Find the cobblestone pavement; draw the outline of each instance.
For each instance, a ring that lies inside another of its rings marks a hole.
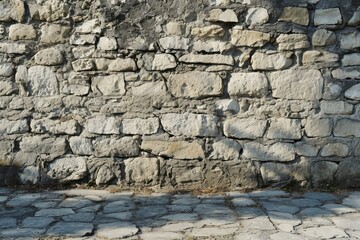
[[[101,190],[69,190],[34,193],[29,193],[0,187],[0,239],[142,239],[146,240],[179,239],[191,240],[196,239],[272,239],[276,240],[321,239],[360,239],[360,190],[340,195],[316,192],[308,192],[303,194],[295,193],[290,194],[279,190],[267,190],[248,193],[234,192],[229,192],[223,195],[206,195],[196,196],[188,194],[173,195],[169,194],[136,195],[130,192],[118,193],[111,193]]]

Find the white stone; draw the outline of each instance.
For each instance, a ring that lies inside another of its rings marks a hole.
[[[248,118],[242,119],[232,118],[234,119],[229,119],[224,122],[224,132],[225,136],[230,137],[234,137],[240,139],[254,139],[259,138],[263,136],[266,129],[267,124],[267,120],[261,120],[253,118]]]
[[[107,51],[108,50],[116,50],[117,48],[117,42],[115,38],[105,37],[101,37],[99,40],[97,47],[98,49]]]
[[[130,183],[147,184],[153,183],[154,184],[156,183],[159,173],[159,160],[156,158],[135,158],[131,159],[128,159],[124,160],[125,170],[125,178],[126,182]]]
[[[255,142],[249,142],[244,144],[244,149],[243,156],[250,159],[254,160],[265,161],[281,161],[285,162],[287,161],[291,161],[295,159],[295,154],[294,147],[292,144],[286,143],[277,143],[270,145],[263,145],[259,143]]]
[[[112,74],[114,75],[102,76],[94,77],[92,81],[91,88],[94,94],[99,95],[112,96],[110,95],[119,96],[124,95],[126,92],[125,86],[124,75],[122,74]]]
[[[353,110],[353,105],[344,101],[321,101],[320,106],[321,112],[325,114],[336,115],[348,115],[352,114]]]
[[[132,94],[135,96],[144,96],[157,97],[166,95],[166,87],[164,82],[163,81],[160,81],[156,82],[151,82],[145,83],[139,86],[135,87],[132,88]]]
[[[71,63],[74,70],[77,71],[86,71],[93,70],[95,69],[95,65],[93,59],[80,59],[76,60]]]
[[[52,71],[50,67],[38,66],[33,66],[35,67],[30,67],[28,71],[28,81],[29,86],[27,90],[30,96],[43,96],[58,95],[59,93],[58,86],[58,82],[55,73]]]
[[[314,23],[315,26],[324,25],[341,24],[342,22],[342,16],[339,8],[330,8],[326,9],[321,9],[315,10]]]
[[[247,13],[245,21],[246,24],[250,26],[248,27],[251,28],[256,25],[261,25],[269,21],[269,15],[266,8],[249,8],[247,12]]]
[[[177,64],[177,62],[174,56],[170,54],[155,54],[152,64],[152,70],[157,70],[162,71],[170,69],[176,68]]]
[[[358,7],[356,11],[354,13],[351,19],[349,20],[348,25],[351,26],[355,26],[359,24],[360,24],[360,7]]]
[[[321,156],[324,157],[331,157],[333,156],[344,157],[348,156],[349,152],[349,149],[347,145],[346,144],[338,143],[327,143],[322,149],[320,153]]]
[[[61,182],[67,181],[78,180],[84,178],[88,173],[86,163],[86,159],[82,157],[64,157],[55,160],[51,162],[48,168],[47,175],[52,179],[58,180]]]
[[[216,41],[200,41],[200,40],[193,43],[193,51],[201,52],[214,53],[220,52],[221,53],[231,48],[231,44],[226,42]]]
[[[225,112],[229,111],[235,113],[239,112],[240,109],[239,102],[233,99],[224,99],[220,100],[217,100],[215,103],[215,108],[220,111]]]
[[[360,32],[358,31],[351,31],[347,33],[345,33],[340,35],[340,46],[341,48],[351,50],[360,47]]]
[[[323,137],[330,136],[330,135],[332,131],[332,123],[331,119],[327,118],[320,119],[318,118],[308,118],[305,125],[305,131],[307,136],[310,137]]]
[[[93,147],[91,139],[78,136],[73,136],[75,137],[71,137],[69,140],[70,147],[73,153],[77,155],[92,155],[93,151]]]
[[[41,28],[41,33],[40,42],[42,43],[51,44],[60,43],[64,43],[68,40],[71,29],[69,26],[65,26],[57,24],[52,24],[50,25],[46,24],[48,25],[43,25]],[[71,38],[70,41],[71,43]]]
[[[312,45],[315,46],[323,46],[332,45],[336,43],[336,37],[335,33],[325,29],[319,29],[315,31],[312,37]]]
[[[94,155],[97,157],[134,157],[138,155],[139,153],[139,147],[137,141],[131,137],[124,137],[120,138],[108,138],[97,140],[94,141]]]
[[[210,64],[217,64],[230,65],[230,66],[234,65],[234,60],[232,56],[226,55],[217,54],[205,55],[196,54],[190,53],[192,54],[187,54],[180,57],[179,60],[180,62],[191,63]]]
[[[212,146],[213,150],[208,158],[212,159],[229,160],[239,159],[241,148],[240,144],[236,141],[231,139],[221,139],[213,144]]]
[[[248,30],[233,29],[231,32],[231,43],[236,46],[260,47],[264,46],[266,43],[270,41],[270,34],[256,31]]]
[[[7,43],[0,43],[0,52],[11,54],[22,54],[26,52],[26,46],[25,44]]]
[[[141,134],[139,135],[148,134],[153,134],[157,132],[159,128],[159,119],[157,118],[145,118],[147,119],[139,118],[133,118],[129,119],[123,119],[122,122],[122,133],[127,134]]]
[[[82,25],[75,28],[75,32],[82,33],[82,34],[97,33],[101,33],[100,23],[99,19],[93,19],[86,21],[82,23]]]
[[[260,97],[264,97],[268,95],[268,81],[266,75],[262,73],[257,73],[253,72],[255,73],[232,73],[230,79],[228,86],[228,91],[231,96],[241,96]]]
[[[302,49],[310,47],[310,44],[308,40],[308,36],[305,34],[280,34],[276,41],[278,44],[278,48],[280,51],[285,50],[291,50]]]
[[[86,34],[82,35],[76,34],[72,34],[69,40],[71,45],[80,45],[95,44],[96,40],[96,36],[93,34]]]
[[[220,9],[214,9],[209,12],[209,16],[208,20],[211,21],[217,22],[236,23],[238,22],[238,19],[236,13],[231,9],[227,9],[224,11]]]
[[[36,31],[32,25],[24,24],[14,24],[9,27],[9,39],[14,40],[12,41],[23,40],[31,40],[36,38]]]
[[[165,49],[180,50],[187,50],[189,47],[189,41],[191,41],[187,38],[185,38],[177,36],[173,36],[171,37],[166,37],[159,39],[160,46]]]
[[[88,132],[98,134],[119,134],[120,132],[120,124],[119,120],[115,117],[97,116],[96,116],[87,120],[85,124],[85,128]]]
[[[276,54],[268,54],[257,52],[251,57],[251,63],[253,70],[281,70],[290,67],[292,64],[292,60],[284,55],[280,53]]]
[[[360,100],[360,84],[355,84],[357,85],[354,85],[345,91],[345,97],[349,99],[356,100]]]
[[[343,66],[353,66],[360,65],[360,53],[352,53],[350,54],[344,54],[342,60],[342,62],[341,60]]]
[[[37,133],[44,133],[63,134],[74,135],[78,133],[79,129],[78,126],[78,122],[75,120],[59,120],[43,119],[40,119],[36,120],[32,120],[30,125],[31,127],[32,132]]]
[[[300,121],[296,119],[279,118],[275,119],[275,118],[271,120],[269,130],[268,128],[267,138],[272,139],[292,139],[296,140],[301,139],[302,136],[301,131],[301,125]]]
[[[4,21],[8,22],[9,21],[14,20],[18,22],[22,22],[24,18],[25,13],[25,9],[24,2],[20,0],[11,0],[7,1],[4,1],[0,2],[0,10],[1,8],[0,15],[0,21]]]
[[[13,72],[14,68],[14,67],[12,63],[2,63],[4,64],[0,64],[0,76],[7,77],[9,77],[13,75],[14,71]]]
[[[343,238],[348,238],[348,235],[342,230],[334,226],[321,226],[319,227],[315,227],[311,228],[301,229],[299,231],[300,234],[306,237],[321,239]]]
[[[108,70],[111,71],[119,72],[126,71],[135,71],[137,70],[137,66],[135,61],[133,60],[135,59],[125,58],[127,59],[117,58],[114,60],[110,60],[108,64]]]
[[[39,51],[34,57],[36,63],[40,65],[48,65],[46,66],[62,64],[63,62],[63,56],[60,50],[59,50],[55,48],[50,48]]]
[[[185,24],[180,22],[170,22],[166,24],[165,29],[165,33],[168,35],[175,35],[179,36],[183,34],[184,34],[185,26]]]

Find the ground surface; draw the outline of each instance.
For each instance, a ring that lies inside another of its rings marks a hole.
[[[156,193],[148,195],[141,195],[130,192],[112,193],[102,190],[89,190],[79,189],[31,193],[5,188],[0,188],[0,239],[7,239],[152,239],[156,240],[169,239],[183,239],[187,240],[200,239],[272,239],[276,240],[325,239],[360,239],[360,191],[354,191],[341,194],[335,194],[315,192],[299,193],[289,193],[279,190],[266,190],[247,193],[231,192],[219,195],[162,194]]]

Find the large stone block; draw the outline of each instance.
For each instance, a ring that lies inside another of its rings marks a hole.
[[[64,43],[67,41],[71,31],[71,29],[69,26],[65,26],[57,24],[53,24],[49,25],[43,25],[41,28],[41,33],[40,42],[42,43],[49,44]]]
[[[284,55],[280,53],[276,54],[268,54],[257,52],[251,57],[251,63],[253,70],[281,70],[290,67],[292,64],[292,60]]]
[[[347,33],[345,33],[340,35],[340,46],[341,48],[350,50],[352,49],[359,48],[360,46],[360,32],[358,31],[351,31]]]
[[[228,91],[231,96],[239,96],[260,97],[264,97],[268,95],[268,81],[266,75],[262,73],[258,73],[252,72],[254,73],[232,73],[231,76],[228,86]]]
[[[156,158],[134,158],[132,159],[127,159],[124,161],[125,169],[125,179],[127,183],[132,184],[140,184],[153,185],[157,183],[159,176],[159,160]]]
[[[354,85],[345,91],[345,97],[349,99],[356,100],[360,100],[360,83],[355,85]]]
[[[25,12],[25,6],[23,1],[21,0],[8,0],[6,1],[1,1],[0,4],[0,21],[4,21],[8,22],[9,21],[14,20],[18,22],[22,22],[24,20]]]
[[[35,67],[30,67],[28,71],[28,88],[26,89],[30,96],[43,96],[58,95],[59,93],[57,77],[50,67],[40,66],[33,66]]]
[[[360,53],[352,53],[350,54],[344,54],[342,60],[342,62],[341,60],[343,66],[353,66],[360,65]]]
[[[79,180],[85,177],[88,173],[86,163],[86,158],[82,157],[75,157],[65,156],[67,157],[60,158],[55,160],[49,164],[47,171],[47,176],[52,179],[57,180],[61,182],[66,182],[70,181]]]
[[[319,29],[315,31],[312,37],[312,45],[315,46],[326,46],[335,44],[337,40],[336,37],[335,33],[325,29]]]
[[[32,120],[30,125],[31,127],[31,131],[35,133],[45,133],[62,134],[73,135],[78,134],[80,129],[79,126],[78,122],[75,120],[69,120],[65,121],[61,120],[41,119],[37,120]]]
[[[9,43],[0,43],[0,52],[4,53],[13,54],[23,54],[25,53],[27,49],[25,44]]]
[[[236,46],[242,46],[257,47],[261,47],[263,46],[270,41],[270,34],[256,31],[248,30],[233,29],[231,32],[231,43]]]
[[[360,121],[358,121],[350,119],[342,118],[344,119],[339,119],[336,123],[335,127],[334,128],[334,136],[341,137],[352,137],[352,136],[356,137],[360,137]]]
[[[293,144],[285,143],[277,143],[270,145],[263,145],[259,143],[255,142],[249,142],[244,144],[244,148],[243,157],[253,160],[264,161],[275,161],[286,162],[291,161],[295,159],[295,150]]]
[[[311,65],[317,63],[323,63],[327,64],[331,63],[335,64],[337,63],[339,59],[339,55],[335,53],[327,52],[329,51],[323,51],[311,50],[303,53],[303,58],[302,60],[303,64],[307,65]]]
[[[185,38],[177,36],[172,36],[170,37],[166,37],[159,39],[160,46],[164,49],[177,50],[186,50],[189,48],[189,44],[190,40],[187,38]]]
[[[341,186],[352,187],[358,187],[360,184],[360,161],[357,159],[351,159],[347,160],[341,161],[335,174],[335,179],[337,184]]]
[[[198,136],[202,137],[206,136],[210,137],[211,136],[217,136],[219,132],[218,126],[218,121],[219,121],[218,117],[210,115],[202,114],[185,113],[183,114],[170,113],[168,114],[163,114],[161,118],[161,123],[165,131],[177,136],[181,136],[182,135],[190,137]]]
[[[176,58],[173,55],[169,54],[156,54],[154,57],[152,64],[152,70],[157,70],[162,71],[170,69],[176,68],[177,64]]]
[[[360,7],[358,7],[357,10],[356,10],[351,18],[348,23],[349,26],[355,26],[360,24]]]
[[[87,120],[85,124],[85,130],[86,130],[91,133],[100,134],[119,134],[120,132],[120,124],[121,124],[120,120],[115,117],[100,116],[96,116]]]
[[[305,125],[305,132],[308,137],[323,137],[330,136],[332,132],[332,120],[328,118],[321,118],[323,119],[315,118],[308,118]]]
[[[115,138],[108,138],[100,140],[95,140],[94,143],[94,155],[97,157],[133,157],[138,156],[139,152],[139,147],[137,141],[131,137],[124,137],[119,139]]]
[[[14,24],[9,27],[9,39],[10,39],[14,41],[21,40],[32,40],[36,38],[36,32],[35,28],[31,25],[25,24]]]
[[[285,50],[292,50],[308,48],[310,47],[310,44],[308,40],[308,36],[305,34],[280,34],[280,35],[276,40],[276,41],[278,44],[278,48],[280,51]]]
[[[342,143],[327,143],[322,149],[320,153],[321,156],[324,157],[334,157],[332,156],[339,157],[344,157],[348,156],[349,152],[349,149],[347,145]]]
[[[194,71],[188,72],[179,74],[171,75],[169,79],[169,89],[172,94],[176,97],[193,98],[201,98],[213,96],[218,96],[222,94],[223,87],[222,84],[222,79],[217,74],[213,73]]]
[[[44,154],[48,154],[54,156],[60,156],[65,154],[67,145],[65,138],[59,138],[61,137],[54,138],[50,138],[43,136],[31,136],[27,137],[23,137],[20,143],[20,150],[23,152],[29,153]]]
[[[259,7],[260,8],[249,8],[246,15],[245,22],[249,27],[251,30],[254,26],[261,25],[268,22],[269,18],[269,15],[267,10],[268,9]]]
[[[148,82],[138,86],[134,87],[132,87],[131,92],[132,90],[132,95],[137,96],[143,96],[156,97],[163,96],[167,94],[166,90],[166,86],[164,82],[163,81],[159,81],[157,82]]]
[[[344,101],[321,101],[320,106],[321,112],[325,114],[332,115],[348,115],[352,114],[353,110],[353,105]]]
[[[307,26],[309,23],[309,15],[308,10],[307,8],[297,7],[285,7],[279,19],[279,21],[282,21],[295,23],[300,25]]]
[[[314,25],[316,26],[323,25],[328,25],[341,24],[342,22],[342,16],[339,8],[330,8],[326,9],[319,9],[315,11],[314,21]]]
[[[133,118],[129,119],[123,119],[122,122],[122,133],[127,134],[141,134],[139,135],[148,134],[153,134],[157,132],[160,126],[158,118]]]
[[[269,78],[270,83],[273,93],[273,97],[277,98],[281,98],[303,100],[317,100],[321,99],[322,95],[323,83],[324,81],[320,72],[320,71],[313,69],[308,70],[287,70],[270,73]]]
[[[229,119],[224,122],[224,132],[225,136],[230,137],[238,138],[239,139],[254,139],[259,138],[263,136],[266,129],[267,123],[267,121],[258,119],[250,118],[241,119],[233,118],[234,119]]]
[[[241,149],[242,149],[241,145],[236,141],[232,139],[221,139],[221,140],[214,142],[212,146],[213,150],[210,155],[209,157],[210,159],[221,160],[234,160],[239,159]]]
[[[137,70],[137,66],[135,61],[133,60],[135,59],[125,58],[127,59],[117,58],[114,60],[110,60],[108,64],[108,70],[111,71],[119,72],[128,71],[135,71]]]
[[[337,164],[333,162],[325,161],[320,161],[318,162],[314,162],[311,167],[312,182],[313,182],[315,186],[331,183],[334,179],[334,174],[337,172],[338,168],[338,164]]]
[[[46,65],[48,66],[53,65],[57,65],[62,64],[64,60],[62,55],[61,51],[55,48],[50,48],[39,51],[34,57],[36,63],[40,65]]]
[[[260,169],[261,175],[265,185],[269,185],[275,183],[281,183],[288,182],[291,178],[291,170],[289,166],[284,164],[278,163],[265,163],[261,165]]]
[[[233,57],[228,55],[214,54],[209,55],[191,54],[186,54],[179,58],[180,63],[181,62],[188,63],[210,64],[217,64],[230,65],[230,66],[234,65],[234,61]]]
[[[272,139],[292,139],[296,140],[301,139],[302,136],[301,131],[301,124],[299,120],[295,119],[280,118],[276,119],[275,118],[271,120],[270,126],[267,134],[267,138]]]
[[[70,147],[73,153],[77,155],[92,155],[93,153],[93,148],[92,141],[91,139],[78,136],[73,136],[75,137],[71,137],[69,140]]]
[[[99,95],[112,96],[120,96],[125,94],[126,92],[125,86],[124,75],[122,74],[112,74],[114,75],[103,76],[99,76],[95,77],[92,79],[91,88],[94,94]]]
[[[12,121],[7,119],[0,119],[0,133],[1,135],[14,134],[21,134],[26,133],[30,130],[26,119],[20,120],[16,120]]]

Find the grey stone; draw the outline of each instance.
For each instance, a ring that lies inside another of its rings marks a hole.
[[[12,63],[2,63],[4,64],[0,64],[0,76],[9,77],[13,75],[14,71],[13,72],[14,68],[14,67]]]
[[[235,198],[231,200],[232,204],[236,207],[242,207],[253,206],[257,204],[257,203],[252,200],[253,199],[247,198]]]
[[[69,140],[70,147],[73,153],[77,155],[91,155],[93,152],[93,147],[91,139],[78,136],[73,136],[75,137],[71,137]]]
[[[301,225],[302,221],[291,214],[287,213],[273,211],[269,211],[268,214],[269,217],[272,223],[274,223],[276,227],[284,231],[289,232],[293,231],[295,227]]]
[[[68,222],[91,222],[93,221],[95,217],[95,213],[85,212],[79,212],[81,213],[77,213],[70,215],[64,216],[62,219],[63,221]]]
[[[345,137],[355,136],[356,137],[360,137],[360,130],[359,125],[360,127],[360,121],[353,120],[344,118],[343,119],[339,119],[336,123],[334,129],[334,136]]]
[[[107,166],[101,166],[98,171],[97,174],[95,181],[96,184],[99,185],[106,184],[110,182],[115,176],[113,171]]]
[[[310,47],[310,44],[308,40],[308,36],[305,34],[280,34],[278,38],[277,36],[276,42],[278,43],[278,49],[281,51],[285,50],[289,50],[302,49]]]
[[[234,60],[232,56],[227,55],[215,54],[209,55],[191,54],[187,54],[180,57],[179,60],[181,62],[195,64],[193,63],[206,64],[220,64],[233,66],[234,64]]]
[[[39,9],[39,12],[38,12],[40,20],[50,21],[48,22],[59,20],[68,15],[70,6],[67,3],[60,0],[51,0],[43,3]]]
[[[238,159],[240,155],[240,152],[242,148],[240,144],[236,141],[231,139],[221,139],[213,144],[212,146],[213,150],[208,158],[212,159],[231,160]]]
[[[307,192],[303,194],[303,197],[312,199],[316,199],[320,201],[330,201],[337,200],[337,197],[330,193],[318,192]]]
[[[33,66],[35,67],[30,67],[28,71],[28,79],[29,87],[27,90],[29,94],[29,95],[36,96],[43,96],[58,95],[59,93],[57,77],[50,67],[38,66]]]
[[[294,119],[280,118],[276,118],[278,119],[273,119],[271,120],[269,130],[268,128],[267,138],[272,139],[301,139],[302,136],[301,131],[301,125],[299,120]]]
[[[351,18],[348,23],[349,26],[355,26],[359,24],[360,22],[360,7],[358,7],[357,10],[356,10]]]
[[[341,61],[343,66],[353,66],[360,65],[360,54],[358,53],[352,53],[350,54],[344,54],[342,59]]]
[[[255,218],[261,216],[266,216],[265,212],[258,208],[244,207],[240,207],[242,208],[237,208],[235,209],[238,214],[240,219],[248,219]]]
[[[260,97],[264,97],[268,95],[268,81],[266,75],[262,73],[258,73],[252,72],[254,73],[232,73],[231,76],[228,86],[228,91],[231,96],[241,96]]]
[[[139,229],[134,224],[126,222],[113,222],[115,223],[101,224],[98,227],[98,229],[96,235],[97,237],[101,238],[114,239],[130,237],[136,235],[139,231]]]
[[[345,67],[333,70],[331,73],[333,77],[333,78],[338,79],[342,79],[340,80],[347,79],[360,79],[360,72],[358,68],[358,67],[354,66],[356,67]]]
[[[349,99],[356,100],[360,100],[360,84],[356,84],[345,91],[345,97]]]
[[[34,56],[35,60],[36,63],[40,65],[46,65],[48,66],[53,65],[57,65],[62,64],[64,60],[61,51],[55,48],[49,48],[40,51]]]
[[[88,173],[86,162],[86,159],[83,157],[62,157],[51,162],[48,168],[47,175],[48,176],[52,179],[58,180],[62,182],[77,180],[81,179],[87,175]]]
[[[153,218],[158,217],[164,215],[168,213],[168,210],[163,206],[144,206],[135,212],[135,217],[138,219]]]
[[[46,229],[51,223],[55,221],[56,220],[52,217],[26,217],[22,222],[22,227],[27,228],[44,229]]]
[[[95,77],[92,79],[91,88],[94,93],[98,95],[103,95],[107,96],[116,95],[116,96],[123,95],[126,93],[125,85],[124,76],[123,74],[113,74],[115,75],[101,76]]]
[[[286,202],[289,203],[289,204],[300,208],[309,207],[313,207],[321,205],[321,202],[315,199],[300,198],[298,199],[294,199],[290,201]]]
[[[103,213],[112,213],[116,212],[116,213],[120,212],[127,211],[135,209],[135,205],[130,198],[124,198],[124,196],[123,195],[121,200],[114,201],[106,204],[103,209]]]
[[[153,134],[157,132],[159,128],[159,119],[157,118],[148,118],[144,119],[142,118],[132,118],[130,119],[123,119],[122,124],[122,132],[126,134]]]
[[[357,210],[343,205],[341,204],[326,204],[320,207],[323,208],[332,212],[339,215],[341,214],[352,213],[356,213],[357,211]]]
[[[126,182],[130,183],[145,184],[156,184],[157,181],[159,176],[159,160],[156,158],[144,158],[138,157],[140,158],[127,159],[124,161],[125,167],[125,178]]]
[[[131,212],[117,212],[113,213],[103,214],[99,215],[98,213],[97,217],[111,218],[119,220],[123,220],[124,222],[124,220],[128,221],[133,217],[133,213]]]
[[[16,218],[5,217],[0,219],[0,229],[13,228],[15,228],[17,226],[17,222]]]
[[[338,165],[337,164],[333,162],[324,161],[320,161],[318,162],[314,162],[311,167],[312,179],[315,185],[319,185],[324,184],[324,183],[333,181],[334,177],[334,175],[338,169]]]
[[[335,44],[337,40],[336,37],[335,33],[325,29],[319,29],[315,31],[312,37],[312,45],[315,46],[326,46],[330,45]]]
[[[278,233],[274,233],[270,235],[269,234],[269,238],[272,240],[302,240],[303,238],[303,236],[295,234],[284,232],[276,232]]]
[[[46,24],[41,27],[41,32],[40,43],[51,44],[61,43],[65,43],[70,35],[71,29],[69,26],[65,26],[57,24]],[[71,38],[70,41],[71,43]]]
[[[27,122],[24,118],[24,120],[12,121],[5,119],[0,119],[0,133],[4,135],[9,134],[18,134],[25,133],[29,131],[29,127]]]
[[[29,205],[34,202],[38,200],[41,196],[38,194],[24,194],[20,195],[20,194],[18,195],[6,203],[7,206],[10,207],[23,207]]]
[[[310,207],[312,208],[306,208],[300,211],[299,214],[300,216],[308,218],[313,217],[329,217],[335,215],[331,212],[320,208],[314,207]]]
[[[283,212],[284,213],[294,214],[300,211],[300,208],[294,206],[288,205],[281,203],[262,202],[261,202],[263,208],[264,208],[269,211]]]
[[[298,155],[302,156],[313,157],[317,156],[319,149],[316,147],[312,146],[308,144],[300,143],[296,143],[295,146],[295,150]]]
[[[45,232],[45,229],[40,229],[24,228],[18,229],[20,228],[14,228],[12,229],[7,229],[2,231],[0,236],[5,238],[6,239],[27,237],[31,236],[32,237],[37,237],[41,235]]]
[[[240,224],[246,229],[262,230],[275,230],[275,228],[273,224],[270,221],[267,216],[260,216],[252,219],[240,220]]]
[[[320,119],[316,118],[308,118],[305,125],[305,131],[307,136],[310,137],[323,137],[330,136],[330,135],[332,131],[332,124],[333,126],[331,119],[327,118]]]
[[[350,32],[340,35],[340,47],[344,49],[352,49],[360,47],[360,32],[354,31],[350,31]]]
[[[291,178],[291,174],[290,170],[287,166],[283,164],[275,163],[269,162],[271,163],[265,163],[261,165],[260,170],[264,183],[267,185],[280,182],[281,183],[288,182]]]
[[[180,195],[180,198],[174,199],[172,202],[172,204],[188,205],[192,205],[200,203],[200,199],[199,198],[189,197],[181,197]]]
[[[152,64],[152,70],[157,70],[162,71],[171,69],[176,68],[177,64],[176,58],[173,55],[169,54],[155,54]]]
[[[72,65],[73,69],[78,72],[79,71],[84,71],[95,70],[95,64],[93,60],[91,59],[79,59],[74,61],[73,60]]]
[[[352,114],[353,110],[353,105],[344,101],[321,101],[320,106],[321,112],[326,114],[333,115],[348,115]]]
[[[282,21],[295,23],[300,25],[307,26],[309,23],[309,15],[308,10],[307,8],[299,7],[285,7],[278,21]]]
[[[83,237],[88,235],[92,233],[94,229],[94,228],[93,224],[88,223],[72,222],[58,222],[47,231],[46,234],[50,236],[56,236],[77,237]]]
[[[213,9],[209,11],[209,16],[208,20],[210,21],[217,22],[236,23],[238,22],[238,19],[236,13],[231,9],[227,9],[224,11],[220,9]]]
[[[100,33],[101,31],[101,22],[98,20],[100,19],[90,19],[92,20],[85,21],[79,26],[75,28],[75,32],[84,34],[95,33]]]
[[[79,198],[81,197],[76,198],[72,198],[70,197],[65,199],[57,206],[59,207],[66,208],[70,208],[75,209],[82,208],[86,206],[94,204],[93,203],[93,202],[87,199]]]
[[[30,126],[32,130],[32,132],[37,133],[44,133],[63,134],[73,135],[78,134],[79,130],[78,122],[74,120],[67,120],[69,121],[63,120],[54,120],[44,119],[41,119],[37,120],[32,120]]]
[[[38,154],[49,154],[55,157],[55,156],[59,156],[64,154],[66,150],[66,140],[63,138],[47,138],[44,136],[31,136],[27,137],[23,137],[21,142],[20,143],[20,148],[23,152],[27,153],[31,153],[34,152]]]
[[[266,129],[267,123],[267,121],[265,120],[256,119],[252,118],[240,119],[232,118],[234,119],[229,119],[224,122],[224,132],[225,136],[229,137],[233,137],[241,139],[254,139],[259,138],[263,136]]]
[[[268,9],[259,7],[257,8],[249,8],[246,15],[245,22],[249,27],[250,29],[254,27],[254,26],[261,25],[268,22],[269,18],[269,15],[267,10]]]
[[[94,155],[97,157],[109,157],[113,156],[120,157],[133,157],[138,155],[139,151],[139,147],[137,141],[131,137],[125,137],[121,138],[107,138],[99,140],[94,141]]]
[[[292,61],[289,57],[288,59],[284,54],[278,53],[272,54],[268,54],[257,52],[254,53],[251,58],[251,63],[253,70],[280,70],[285,69],[291,66],[292,65]]]
[[[286,143],[277,143],[270,145],[263,145],[259,143],[253,142],[249,142],[244,144],[244,149],[243,156],[250,159],[264,161],[290,161],[294,160],[295,156],[294,146],[292,144]]]
[[[137,66],[135,61],[133,60],[135,59],[128,58],[124,59],[120,58],[117,58],[113,60],[109,60],[107,69],[110,71],[118,72],[131,71],[135,71],[137,70]],[[104,70],[106,70],[105,68]]]
[[[339,165],[338,171],[336,172],[335,177],[336,181],[339,185],[352,187],[356,186],[360,183],[360,179],[359,175],[360,171],[360,165],[359,161],[355,158],[356,159],[350,159],[341,161]]]
[[[349,152],[349,149],[347,145],[346,144],[338,143],[327,143],[322,149],[320,153],[321,156],[326,157],[336,156],[340,157],[344,157],[348,156]]]
[[[317,26],[322,25],[341,24],[342,22],[342,16],[339,8],[329,8],[327,9],[319,9],[315,11],[314,21],[314,25]]]
[[[74,214],[76,213],[70,208],[56,208],[54,209],[42,209],[38,211],[35,213],[35,217],[57,217],[69,215]]]
[[[187,50],[189,47],[189,40],[188,38],[184,38],[177,36],[170,36],[172,37],[168,37],[160,38],[159,40],[160,46],[165,49],[182,50]]]
[[[120,121],[115,117],[109,117],[101,115],[90,118],[90,119],[87,120],[85,124],[85,128],[88,132],[98,134],[119,134],[120,132]]]

